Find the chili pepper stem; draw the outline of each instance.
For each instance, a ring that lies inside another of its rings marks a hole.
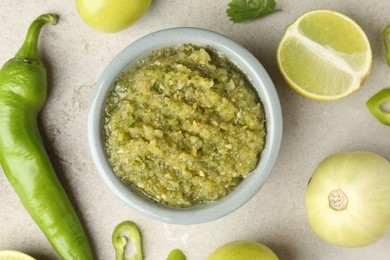
[[[58,16],[55,14],[48,13],[39,16],[32,22],[28,30],[24,43],[15,56],[16,58],[20,58],[30,60],[38,60],[38,41],[41,28],[47,23],[50,23],[54,25],[56,24],[58,20]]]

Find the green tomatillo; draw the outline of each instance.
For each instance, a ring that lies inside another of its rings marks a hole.
[[[127,28],[141,18],[146,12],[151,4],[151,0],[76,0],[77,9],[82,19],[89,25],[96,30],[108,33],[117,32]]]
[[[236,241],[233,241],[229,243],[225,244],[218,248],[208,256],[207,256],[206,260],[245,260],[249,259],[254,260],[278,260],[278,257],[270,248],[263,244],[259,243],[255,241],[245,240],[240,240]]]
[[[178,249],[173,249],[169,254],[167,260],[186,260],[186,257],[182,251]]]
[[[357,152],[336,153],[330,156],[321,162],[315,170],[308,184],[305,196],[305,203],[309,222],[315,234],[321,239],[329,243],[340,246],[349,247],[356,247],[368,245],[380,239],[390,228],[390,163],[382,157],[372,152],[361,151]]]

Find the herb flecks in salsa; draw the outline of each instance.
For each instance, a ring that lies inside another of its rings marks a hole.
[[[114,171],[125,183],[134,187],[153,199],[163,204],[178,207],[186,207],[218,200],[225,196],[255,169],[264,146],[265,134],[265,120],[263,108],[256,92],[244,74],[224,56],[208,49],[186,44],[154,51],[150,55],[122,74],[116,82],[106,104],[104,119],[105,144],[109,159]]]

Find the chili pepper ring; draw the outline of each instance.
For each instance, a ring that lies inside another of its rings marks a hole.
[[[72,259],[88,260],[93,258],[88,241],[78,217],[56,175],[44,146],[38,127],[37,120],[38,114],[43,106],[47,96],[47,79],[46,70],[39,59],[38,54],[38,39],[41,28],[47,23],[56,24],[58,17],[53,14],[44,14],[35,19],[29,27],[24,43],[14,58],[5,63],[0,73],[0,163],[8,179],[17,193],[24,206],[36,223],[44,233],[58,254],[64,259]]]
[[[112,237],[112,242],[114,246],[116,253],[116,260],[125,260],[125,249],[128,243],[132,242],[135,244],[136,252],[135,254],[131,256],[130,260],[142,260],[144,259],[142,243],[142,239],[140,231],[135,223],[131,221],[123,221],[116,226],[113,232]]]

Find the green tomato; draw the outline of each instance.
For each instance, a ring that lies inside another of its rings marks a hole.
[[[329,243],[341,246],[350,247],[364,246],[373,243],[382,237],[390,229],[390,163],[385,159],[375,153],[362,151],[358,152],[337,153],[328,157],[320,163],[314,172],[308,184],[305,196],[305,203],[309,222],[315,234],[323,240]]]
[[[275,253],[271,249],[264,245],[254,241],[240,240],[238,241],[234,241],[226,244],[220,247],[210,254],[205,260],[245,260],[249,259],[254,260],[277,260],[279,259]]]
[[[134,23],[144,15],[150,6],[151,0],[76,0],[77,9],[82,19],[93,28],[100,31],[109,33],[121,31],[121,30],[125,29]]]

